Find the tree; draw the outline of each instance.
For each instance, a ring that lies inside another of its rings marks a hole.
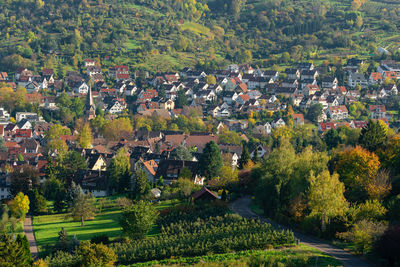
[[[316,215],[320,217],[321,221],[321,228],[323,232],[326,230],[326,225],[329,219],[335,216],[343,214],[346,211],[348,204],[343,194],[345,190],[344,184],[339,181],[339,177],[335,172],[332,176],[327,169],[317,176],[314,176],[313,171],[310,175],[309,180],[310,185],[308,195],[308,205],[311,210],[311,215]]]
[[[340,142],[340,138],[338,133],[336,129],[331,129],[325,133],[324,137],[326,144],[329,150],[330,149],[335,148]]]
[[[58,238],[54,248],[56,251],[59,250],[66,251],[69,249],[70,245],[70,241],[68,237],[68,234],[64,227],[62,227],[62,228],[58,234]]]
[[[95,215],[96,209],[94,203],[94,198],[86,194],[79,194],[79,196],[75,199],[74,200],[71,210],[71,217],[76,221],[81,221],[81,226],[84,227],[84,221],[94,217]]]
[[[379,201],[375,200],[367,200],[366,202],[361,204],[356,207],[352,215],[354,216],[354,220],[356,221],[360,221],[364,219],[371,221],[377,221],[383,219],[383,218],[387,211],[386,209]]]
[[[5,142],[3,138],[0,137],[0,152],[6,152],[8,151],[8,147],[5,146]]]
[[[81,154],[76,151],[70,151],[63,157],[59,158],[59,163],[57,167],[59,175],[58,176],[61,180],[62,181],[68,185],[72,183],[72,179],[76,174],[78,170],[86,170],[87,168],[87,164],[85,159]]]
[[[250,160],[250,154],[249,152],[246,144],[243,144],[243,148],[241,156],[238,163],[239,163],[239,168],[242,169],[245,167]],[[257,153],[257,151],[253,152],[256,153]]]
[[[54,176],[49,174],[50,178],[46,179],[42,186],[42,190],[44,197],[50,200],[55,200],[56,196],[56,195],[59,191],[63,189],[63,186],[60,180],[59,180]]]
[[[128,152],[125,148],[120,148],[117,152],[116,156],[112,159],[109,169],[109,173],[112,183],[116,189],[120,192],[129,191],[130,189],[130,175],[131,177],[130,168],[130,164],[129,159]]]
[[[7,205],[2,205],[2,213],[0,221],[0,234],[6,233],[7,229],[7,226],[9,222],[9,209]]]
[[[147,175],[143,169],[139,165],[135,170],[133,180],[134,186],[134,190],[137,196],[141,196],[145,194],[149,187],[149,185]]]
[[[377,174],[380,166],[379,158],[373,153],[366,150],[359,146],[352,148],[348,148],[343,151],[338,153],[336,157],[336,161],[334,164],[334,170],[339,174],[340,178],[344,183],[346,188],[346,197],[351,201],[364,201],[368,196],[368,188]]]
[[[28,241],[26,235],[18,234],[16,238],[16,243],[18,243],[21,248],[22,246],[23,252],[23,258],[25,258],[25,261],[29,263],[30,264],[32,264],[33,260],[31,255],[29,242]]]
[[[0,266],[29,266],[32,259],[28,259],[24,248],[17,240],[10,235],[6,234],[1,234],[0,237]]]
[[[66,135],[71,135],[71,133],[70,129],[59,124],[53,124],[49,129],[46,134],[46,140],[50,140],[59,139],[61,136]]]
[[[226,131],[218,136],[218,143],[221,144],[234,144],[239,145],[243,142],[243,138],[237,133],[233,131]]]
[[[383,169],[380,169],[376,175],[372,177],[372,178],[366,189],[370,198],[372,199],[381,200],[385,198],[390,192],[392,190],[392,186],[389,172]]]
[[[152,227],[156,220],[158,216],[158,212],[152,204],[145,202],[142,200],[131,206],[128,210],[124,211],[120,220],[120,225],[122,228],[123,233],[133,239],[143,239]]]
[[[80,244],[75,253],[80,256],[81,260],[81,266],[98,266],[111,267],[116,265],[114,265],[117,260],[117,256],[112,249],[103,244],[93,244],[87,241]]]
[[[25,218],[26,212],[27,214],[29,210],[29,206],[30,202],[28,196],[24,195],[21,191],[20,193],[18,193],[12,201],[10,208],[14,216],[19,219],[24,220]]]
[[[191,161],[193,158],[193,156],[189,150],[185,147],[181,145],[175,149],[173,154],[176,154],[176,158],[179,160],[187,161]]]
[[[387,137],[387,133],[388,129],[385,123],[379,120],[375,122],[372,120],[370,120],[367,125],[367,127],[362,128],[361,134],[359,138],[359,142],[361,146],[362,146],[370,151],[376,151],[376,150],[384,145],[386,141]]]
[[[211,75],[207,75],[206,78],[206,83],[212,85],[216,84],[216,80],[215,76]]]
[[[233,184],[238,183],[239,179],[238,178],[238,171],[236,168],[232,168],[232,166],[223,166],[221,169],[219,177],[215,177],[211,179],[208,183],[210,186],[217,188],[224,188]]]
[[[55,192],[54,203],[54,209],[55,211],[60,213],[64,211],[68,206],[67,201],[66,194],[65,190],[64,190],[60,188],[60,189]]]
[[[314,123],[318,123],[319,118],[321,115],[323,111],[323,108],[321,104],[314,104],[310,106],[311,107],[307,110],[306,117],[307,119]]]
[[[187,106],[187,97],[184,90],[179,90],[177,93],[177,97],[175,101],[175,108],[184,108],[182,107]]]
[[[179,174],[179,178],[185,178],[190,180],[191,178],[192,180],[193,174],[190,170],[189,168],[185,167],[184,166]]]
[[[30,201],[30,209],[29,207],[30,212],[34,215],[38,215],[41,212],[45,211],[47,206],[47,203],[45,198],[41,195],[40,195],[38,190],[36,189],[34,189],[28,192],[28,196]]]
[[[79,133],[78,138],[78,142],[81,148],[88,148],[91,146],[92,140],[92,135],[90,126],[87,122],[83,127]]]
[[[122,135],[123,134],[132,132],[133,130],[132,124],[129,118],[127,118],[123,117],[123,118],[114,119],[114,120],[108,122],[102,129],[104,136],[107,140],[120,140]]]
[[[199,162],[199,167],[201,174],[205,176],[207,178],[217,177],[222,166],[222,159],[219,147],[218,146],[214,141],[209,141],[211,142],[207,143],[204,149]]]
[[[21,192],[25,194],[26,194],[32,189],[39,188],[40,184],[40,180],[39,173],[35,168],[29,165],[24,165],[14,170],[11,175],[11,186],[10,188],[11,194],[15,196],[17,193]]]

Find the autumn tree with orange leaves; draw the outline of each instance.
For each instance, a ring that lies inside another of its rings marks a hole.
[[[336,161],[334,164],[334,169],[339,175],[341,181],[345,184],[346,192],[346,198],[353,202],[362,202],[368,198],[368,189],[374,181],[380,167],[380,162],[378,156],[359,146],[354,147],[356,148],[348,148],[336,154]]]

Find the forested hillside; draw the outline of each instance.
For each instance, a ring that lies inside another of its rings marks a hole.
[[[112,0],[87,1],[83,0],[0,0],[0,41],[1,71],[12,71],[21,66],[25,66],[34,69],[44,65],[55,68],[60,76],[69,68],[76,67],[86,57],[98,58],[107,67],[105,60],[109,58],[109,63],[125,64],[154,71],[169,70],[197,64],[207,69],[231,61],[238,63],[251,62],[263,66],[310,59],[316,60],[333,59],[337,56],[354,55],[356,50],[362,58],[375,54],[377,47],[384,47],[397,57],[400,38],[397,29],[400,25],[400,1],[396,0],[379,1],[365,0],[211,0],[126,0],[122,1]]]

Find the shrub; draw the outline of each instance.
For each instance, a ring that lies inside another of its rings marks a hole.
[[[106,245],[110,243],[109,237],[105,234],[101,234],[103,235],[99,235],[92,237],[93,238],[89,241],[92,243],[97,244],[103,243],[102,244]]]
[[[355,224],[350,231],[338,234],[338,237],[347,241],[353,242],[355,246],[356,252],[363,254],[369,253],[372,249],[374,244],[380,237],[385,231],[387,227],[383,222],[374,222],[366,220],[361,220]]]

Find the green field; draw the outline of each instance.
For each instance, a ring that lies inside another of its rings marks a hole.
[[[214,34],[211,32],[209,28],[197,23],[193,22],[186,22],[180,26],[182,31],[188,30],[197,34],[200,35],[200,34],[208,37],[211,39],[215,38],[214,37]]]
[[[170,266],[180,266],[184,265],[199,266],[276,266],[280,266],[279,263],[283,266],[316,266],[320,267],[331,266],[341,266],[342,264],[334,258],[316,249],[304,245],[300,245],[294,248],[290,248],[267,250],[262,250],[244,251],[233,253],[210,255],[195,257],[188,257],[158,261],[154,261],[131,265],[132,266],[155,266],[159,265]]]
[[[58,233],[63,226],[71,239],[75,234],[79,241],[90,240],[93,236],[105,234],[109,236],[111,239],[120,237],[122,233],[119,224],[119,218],[122,212],[121,208],[113,207],[114,208],[103,209],[102,213],[95,216],[94,220],[85,221],[85,226],[81,228],[81,223],[72,221],[72,219],[66,218],[66,214],[58,214],[37,216],[33,218],[33,223],[37,244],[40,252],[47,252],[56,242],[58,237]],[[165,201],[159,203],[156,208],[160,210],[181,203],[178,201]],[[159,230],[155,225],[151,231],[150,230],[149,236],[151,236],[159,233]]]

